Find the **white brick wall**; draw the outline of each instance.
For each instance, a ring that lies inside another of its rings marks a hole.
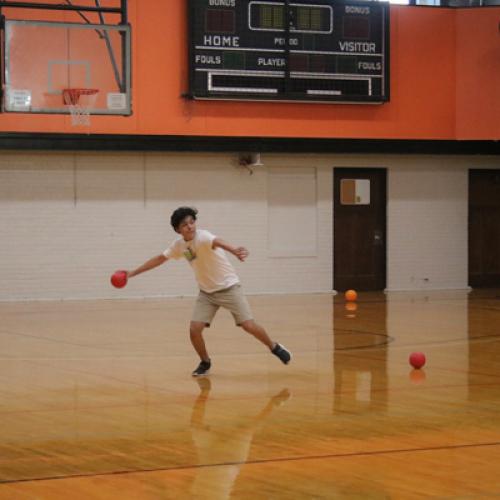
[[[179,205],[194,205],[200,210],[199,224],[229,241],[250,248],[251,258],[244,263],[233,260],[247,292],[297,292],[326,291],[331,289],[331,168],[318,168],[318,221],[329,229],[321,235],[317,257],[276,259],[268,257],[267,202],[267,169],[257,169],[253,175],[235,166],[234,155],[156,154],[58,154],[40,153],[27,155],[20,153],[2,153],[0,160],[0,300],[95,298],[117,298],[171,295],[195,295],[196,286],[189,266],[183,262],[168,262],[160,268],[135,278],[125,289],[118,291],[109,286],[109,275],[117,268],[132,268],[164,250],[175,236],[169,224],[170,213]],[[317,166],[306,161],[307,166]]]
[[[326,156],[316,155],[262,155],[266,166],[256,169],[253,175],[235,166],[235,155],[226,154],[114,153],[45,153],[1,152],[0,157],[0,300],[114,298],[189,295],[196,294],[196,286],[189,267],[184,262],[169,262],[160,268],[135,278],[125,289],[118,291],[109,286],[109,274],[117,268],[133,268],[164,249],[175,236],[169,225],[170,213],[179,205],[195,205],[200,211],[199,226],[207,228],[231,242],[247,246],[252,254],[245,264],[234,261],[247,293],[285,293],[330,291],[332,281],[332,173],[335,166],[386,167],[388,171],[388,289],[463,288],[467,286],[467,169],[471,167],[499,167],[496,158]],[[317,203],[318,251],[315,257],[270,257],[268,250],[267,168],[295,167],[316,167],[317,177]]]
[[[388,205],[387,209],[388,231],[387,260],[390,264],[388,268],[387,285],[388,290],[441,289],[455,289],[467,287],[468,273],[467,263],[468,259],[468,172],[466,168],[453,168],[453,164],[445,160],[421,157],[407,160],[404,165],[392,168],[388,177]]]

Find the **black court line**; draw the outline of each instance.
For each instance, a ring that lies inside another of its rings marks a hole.
[[[339,331],[339,335],[370,335],[374,336],[385,337],[386,340],[376,344],[371,344],[341,348],[334,348],[333,351],[344,351],[346,352],[358,350],[368,350],[386,346],[395,341],[397,337],[390,336],[390,335],[373,332],[357,330],[350,330],[342,329],[336,330],[334,327],[334,337],[336,336],[336,332]],[[409,344],[397,343],[397,348],[436,345],[444,345],[459,342],[473,343],[474,342],[480,342],[487,339],[489,340],[496,341],[500,339],[500,335],[481,335],[483,336],[467,337],[458,337],[450,339],[437,340],[431,341],[413,342]]]
[[[125,470],[102,473],[97,473],[71,474],[64,476],[53,476],[41,478],[11,479],[13,480],[0,480],[0,484],[7,484],[28,482],[57,480],[87,477],[103,477],[117,475],[136,474],[143,473],[197,469],[216,467],[254,465],[272,463],[288,462],[308,460],[317,460],[343,458],[379,456],[403,453],[453,450],[485,447],[494,446],[500,446],[500,441],[494,442],[464,444],[417,448],[408,448],[358,452],[320,455],[310,455],[294,457],[286,457],[245,461],[222,462],[207,464],[200,464],[182,465],[169,467],[134,470]]]
[[[0,355],[0,360],[44,362],[48,361],[83,360],[105,359],[154,358],[183,358],[192,357],[191,353],[177,355],[165,354],[156,354],[130,355],[126,351],[105,356],[85,357],[47,357],[43,358],[39,357],[21,358],[12,357],[2,358]],[[85,344],[54,338],[26,333],[0,330],[0,335],[18,336],[28,338],[60,344],[98,350],[115,352],[114,344],[110,343],[100,344]],[[382,337],[384,340],[376,344],[368,344],[341,348],[329,349],[330,352],[337,351],[342,351],[359,350],[377,348],[384,346],[394,341],[394,337],[382,333],[358,330],[346,329],[337,329],[334,335],[368,335]],[[261,354],[261,351],[237,352],[239,356],[247,356]],[[308,354],[318,352],[317,350],[301,350],[301,354]],[[234,352],[224,354],[220,354],[219,357],[230,356],[234,356]],[[160,340],[162,344],[169,342],[168,338]],[[331,333],[319,335],[319,337],[331,336]],[[134,342],[131,347],[139,344]],[[322,352],[327,351],[323,349]]]
[[[376,332],[351,329],[337,328],[334,327],[334,336],[357,335],[368,335],[385,338],[385,340],[376,344],[370,344],[330,349],[333,351],[345,351],[371,349],[383,347],[395,341],[396,338],[387,334]],[[110,343],[100,344],[85,344],[49,337],[19,332],[0,330],[0,335],[6,335],[23,337],[60,344],[106,351],[114,351],[114,344]],[[488,339],[493,340],[500,339],[500,335],[481,335],[483,336],[465,337],[459,337],[448,339],[430,341],[426,341],[418,343],[404,344],[398,343],[398,347],[406,347],[422,345],[443,345],[460,341],[473,342]],[[147,355],[145,356],[131,356],[134,357],[150,357],[154,358],[163,357],[166,355]],[[258,353],[253,351],[245,353],[237,353],[241,355],[253,355]],[[68,358],[43,358],[46,360],[60,359],[64,360]],[[167,355],[169,357],[187,357],[188,353],[184,355],[178,356]],[[320,334],[318,337],[330,336],[330,334]],[[303,351],[301,353],[309,353],[318,351]],[[29,358],[29,360],[37,360],[40,358]],[[123,357],[127,357],[126,353],[124,356],[116,356],[118,358]],[[24,358],[8,358],[14,360]],[[167,342],[167,338],[161,340]],[[234,353],[230,353],[226,355],[234,355]],[[114,358],[115,356],[106,356],[109,357]],[[84,358],[87,359],[95,359],[93,358]],[[283,338],[290,338],[286,336]],[[131,345],[138,345],[136,343]]]
[[[333,337],[347,336],[358,335],[369,335],[377,337],[381,337],[383,340],[378,343],[374,344],[364,344],[340,348],[335,347],[335,348],[331,350],[337,352],[344,351],[362,350],[381,347],[386,346],[394,341],[396,339],[384,333],[382,333],[350,329],[336,328],[334,327]]]
[[[107,355],[86,356],[80,357],[76,356],[62,357],[4,357],[0,356],[0,361],[22,361],[39,362],[97,360],[112,359],[116,360],[139,359],[184,358],[188,358],[193,357],[191,353],[173,355],[169,354],[131,354],[125,351]],[[370,335],[384,338],[385,340],[376,344],[368,344],[341,348],[323,349],[321,352],[344,352],[365,351],[376,350],[386,346],[396,341],[396,338],[388,335],[375,332],[352,330],[344,330],[337,335]],[[500,340],[500,335],[485,335],[474,337],[459,337],[448,339],[429,341],[405,343],[397,343],[397,348],[415,348],[421,346],[442,345],[453,344],[459,342],[472,343],[481,342],[485,340],[495,342]],[[39,337],[32,335],[19,333],[0,331],[0,335],[3,333],[9,335],[17,335],[25,337],[31,337],[40,340],[46,340],[69,345],[91,349],[109,351],[114,352],[112,344],[99,344],[95,345],[85,344],[80,344],[44,337]],[[232,353],[218,354],[219,358],[237,355],[241,356],[251,356],[262,353],[255,351]],[[310,354],[320,352],[317,350],[301,350],[300,354]],[[328,335],[320,335],[317,337],[324,337]],[[167,338],[164,342],[168,342]],[[290,338],[286,336],[283,338]]]
[[[409,347],[439,345],[444,345],[458,342],[471,343],[480,342],[486,340],[491,340],[495,342],[500,340],[500,335],[481,335],[483,336],[467,337],[458,337],[450,339],[436,340],[432,341],[412,342],[408,344],[404,343],[398,343],[398,348],[405,347]]]

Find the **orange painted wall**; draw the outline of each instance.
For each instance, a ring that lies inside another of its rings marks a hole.
[[[498,61],[498,36],[484,33],[494,18],[498,23],[500,8],[462,10],[396,6],[391,6],[391,101],[383,105],[354,105],[209,101],[187,101],[180,96],[188,90],[187,71],[187,0],[129,0],[129,18],[132,25],[133,89],[133,117],[92,117],[91,129],[72,128],[69,116],[59,115],[39,116],[27,114],[0,114],[0,132],[76,132],[128,134],[237,136],[326,138],[481,139],[500,138],[498,131],[498,114],[493,103],[499,101],[493,92],[475,92],[474,102],[470,102],[470,87],[477,84],[476,77],[488,82],[489,89],[498,88],[499,65],[480,63],[488,51],[495,52]],[[471,46],[471,31],[467,28],[472,19],[478,37]]]
[[[500,7],[483,9],[466,9],[457,11],[457,68],[456,87],[457,139],[500,139]]]

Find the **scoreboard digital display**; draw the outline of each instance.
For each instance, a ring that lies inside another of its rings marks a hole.
[[[385,2],[337,0],[189,0],[190,42],[190,97],[197,99],[209,99],[381,103],[389,100],[389,4]]]

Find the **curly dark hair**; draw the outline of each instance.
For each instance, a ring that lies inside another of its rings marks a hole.
[[[172,214],[170,220],[171,224],[175,231],[176,231],[183,220],[188,216],[192,216],[195,221],[197,218],[196,216],[198,212],[195,208],[189,207],[178,207]]]

